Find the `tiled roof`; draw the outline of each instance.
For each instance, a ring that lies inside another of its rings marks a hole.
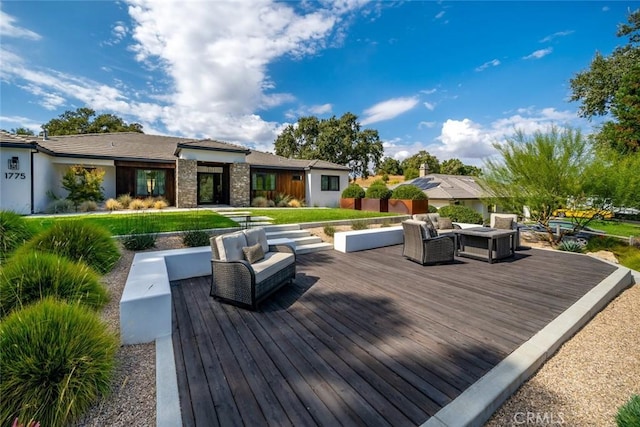
[[[435,174],[430,174],[426,176],[407,181],[400,185],[412,184],[423,190],[427,194],[430,199],[444,199],[448,200],[463,199],[477,199],[482,197],[483,191],[476,181],[476,177],[472,176]]]
[[[23,147],[27,148],[35,146],[36,138],[35,136],[19,135],[12,134],[4,131],[0,131],[0,145],[7,146],[20,147],[25,146]]]
[[[178,143],[177,146],[176,153],[182,148],[200,149],[209,150],[225,151],[244,152],[248,153],[250,151],[245,147],[241,146],[219,141],[215,140],[207,139],[201,140],[190,140]]]
[[[321,160],[290,159],[273,154],[252,150],[246,158],[246,161],[253,166],[260,166],[268,168],[281,168],[304,169],[322,169],[345,170],[349,170],[348,167]]]

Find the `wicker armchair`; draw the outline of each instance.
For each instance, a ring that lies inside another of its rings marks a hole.
[[[454,247],[455,235],[449,234],[434,237],[429,237],[428,232],[425,228],[423,221],[407,220],[402,223],[404,239],[403,250],[403,256],[422,265],[449,262],[454,261]]]
[[[258,308],[259,304],[285,284],[293,282],[296,272],[295,251],[290,245],[268,245],[264,232],[260,233],[256,228],[211,238],[212,258],[211,262],[212,270],[211,296],[218,300],[254,310]],[[262,243],[268,250],[264,252],[264,258],[252,264],[248,261],[237,256],[230,256],[234,246],[251,244],[255,241]],[[246,238],[245,243],[225,242],[225,238],[230,239],[238,239],[242,242],[242,237]],[[225,243],[228,247],[225,254],[221,254],[221,250],[225,250]],[[258,234],[256,238],[253,234]]]

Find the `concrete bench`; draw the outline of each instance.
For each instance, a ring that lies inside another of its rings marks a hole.
[[[207,246],[194,248],[138,253],[134,257],[120,302],[120,319],[121,339],[124,344],[134,344],[151,342],[160,337],[171,336],[172,330],[172,311],[170,282],[187,278],[211,275],[211,248]]]
[[[334,249],[343,253],[352,252],[393,245],[403,244],[403,230],[402,226],[394,226],[392,227],[384,227],[372,229],[346,231],[344,232],[336,232],[334,236]]]

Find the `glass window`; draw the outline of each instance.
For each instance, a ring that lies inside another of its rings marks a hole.
[[[152,170],[138,169],[136,172],[136,196],[158,196],[165,195],[166,181],[166,170]]]
[[[276,173],[253,173],[252,182],[252,190],[267,191],[274,191],[276,188]]]
[[[321,175],[321,191],[339,191],[340,187],[340,181],[339,176]]]

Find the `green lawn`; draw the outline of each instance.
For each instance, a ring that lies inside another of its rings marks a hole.
[[[398,215],[393,213],[385,213],[344,209],[319,208],[315,209],[280,208],[274,209],[252,209],[250,208],[246,210],[250,212],[252,216],[265,216],[273,218],[273,224],[285,224],[339,220],[362,219],[388,216],[391,217]]]
[[[602,220],[593,220],[586,226],[596,229],[604,231],[609,235],[613,235],[627,237],[632,236],[636,237],[640,237],[640,224],[636,223],[624,222],[613,220],[604,221]]]

